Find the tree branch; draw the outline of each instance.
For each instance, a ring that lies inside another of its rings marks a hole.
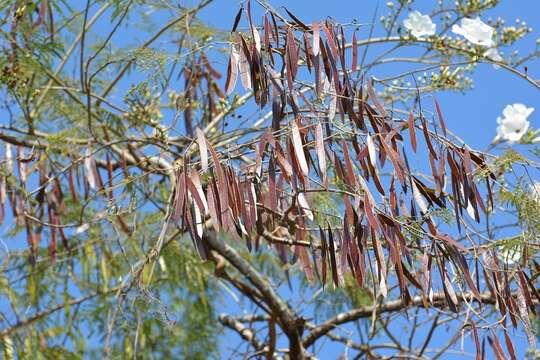
[[[341,313],[315,328],[306,336],[303,342],[303,346],[307,348],[314,343],[321,337],[325,335],[337,326],[349,322],[354,321],[361,318],[365,318],[380,314],[398,311],[412,307],[424,307],[424,300],[422,296],[416,296],[408,303],[401,299],[393,300],[381,305],[369,306],[359,308],[346,312]],[[444,292],[433,293],[433,299],[430,307],[436,307],[441,308],[447,305],[446,298]],[[496,304],[496,298],[489,292],[480,293],[480,302],[483,304]],[[461,293],[456,295],[459,300],[469,302],[477,300],[472,293]]]
[[[198,5],[194,8],[187,11],[183,14],[175,19],[166,24],[160,29],[149,39],[140,47],[134,55],[124,66],[118,73],[118,74],[107,86],[103,92],[102,97],[105,98],[129,69],[133,63],[143,51],[147,48],[156,40],[166,31],[187,17],[198,12],[212,2],[214,0],[205,0]]]
[[[225,314],[221,314],[218,318],[221,323],[225,326],[237,332],[241,337],[252,345],[256,349],[254,350],[260,351],[264,349],[265,345],[257,339],[253,330],[244,326],[242,323],[231,316]]]
[[[38,313],[28,318],[19,321],[14,325],[4,329],[0,331],[0,338],[10,335],[16,331],[31,324],[56,312],[63,309],[67,306],[79,305],[80,304],[95,297],[102,295],[107,295],[114,292],[118,291],[119,287],[109,289],[108,291],[98,291],[70,301],[69,302],[63,303]]]
[[[241,273],[255,286],[269,306],[272,311],[280,321],[280,325],[287,336],[290,344],[290,359],[304,359],[304,352],[301,340],[301,336],[297,322],[297,318],[292,312],[288,306],[270,285],[268,280],[264,278],[260,273],[240,256],[236,250],[218,239],[215,232],[209,231],[203,236],[203,240],[210,248],[214,250],[222,256],[234,267]]]

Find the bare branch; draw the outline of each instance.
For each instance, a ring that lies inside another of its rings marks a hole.
[[[256,287],[277,317],[281,326],[289,339],[290,345],[291,359],[303,359],[303,347],[301,341],[301,335],[298,328],[297,319],[290,308],[270,285],[268,280],[264,279],[262,275],[252,266],[238,254],[236,250],[218,239],[215,232],[207,232],[203,238],[210,248],[216,251],[241,273]]]

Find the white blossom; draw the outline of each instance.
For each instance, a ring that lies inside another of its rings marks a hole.
[[[433,35],[435,34],[436,26],[428,15],[424,15],[417,11],[413,11],[409,13],[407,20],[406,18],[403,23],[406,29],[410,31],[413,36],[420,38],[420,37]]]
[[[489,47],[493,46],[493,38],[494,29],[490,26],[486,24],[478,17],[474,19],[465,18],[461,20],[461,25],[454,24],[451,31],[458,35],[462,35],[464,37],[469,41],[474,44],[482,46]]]
[[[534,111],[534,108],[525,106],[525,105],[518,103],[511,105],[507,105],[503,111],[503,117],[498,117],[497,122],[498,123],[496,140],[500,140],[512,142],[517,142],[523,137],[529,128],[530,123],[527,120],[528,116]]]

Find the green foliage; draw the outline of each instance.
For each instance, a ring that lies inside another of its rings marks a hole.
[[[324,229],[328,228],[328,224],[333,228],[342,225],[342,221],[340,216],[339,201],[340,201],[336,195],[328,192],[317,192],[312,195],[311,198],[312,201],[315,206],[314,211],[315,209],[314,215],[316,223]]]
[[[524,188],[523,186],[518,186],[511,191],[501,190],[499,196],[502,203],[513,206],[517,212],[517,216],[522,227],[524,229],[523,238],[526,242],[537,242],[540,234],[540,219],[537,214],[540,214],[540,204],[538,192],[540,189],[537,187]]]

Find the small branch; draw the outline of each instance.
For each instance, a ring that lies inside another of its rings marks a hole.
[[[63,309],[67,306],[71,306],[78,305],[86,301],[98,296],[103,295],[107,295],[114,292],[118,291],[119,287],[109,289],[108,291],[98,291],[87,295],[56,306],[43,311],[36,314],[28,318],[19,321],[12,326],[4,329],[0,331],[0,338],[10,335],[18,330],[31,324],[54,313]]]
[[[117,76],[107,85],[101,96],[105,99],[108,95],[114,88],[118,82],[124,75],[129,69],[133,63],[144,50],[146,49],[165,32],[180,22],[188,16],[196,13],[208,5],[213,1],[211,0],[205,0],[193,9],[187,11],[183,14],[175,19],[166,24],[160,29],[149,39],[140,47],[131,59],[127,61],[123,68],[119,71]],[[95,105],[97,106],[99,103]]]
[[[248,342],[253,346],[256,351],[260,351],[264,349],[264,344],[257,339],[253,330],[249,328],[244,326],[241,322],[230,316],[229,315],[221,314],[218,318],[221,323],[225,326],[237,332],[244,340]]]
[[[422,356],[426,349],[428,345],[431,340],[433,334],[438,325],[438,321],[440,314],[436,314],[435,318],[432,323],[431,327],[426,338],[422,347],[418,355],[421,356]]]
[[[60,63],[53,73],[54,77],[58,77],[75,49],[86,31],[88,31],[91,27],[99,18],[113,3],[105,2],[101,7],[89,21],[87,21],[86,26],[80,31],[75,39],[69,48],[66,52]],[[44,90],[40,92],[40,94],[35,106],[34,107],[31,112],[30,117],[33,118],[36,116],[47,94],[51,88],[54,82],[53,78],[51,78],[46,85]]]

